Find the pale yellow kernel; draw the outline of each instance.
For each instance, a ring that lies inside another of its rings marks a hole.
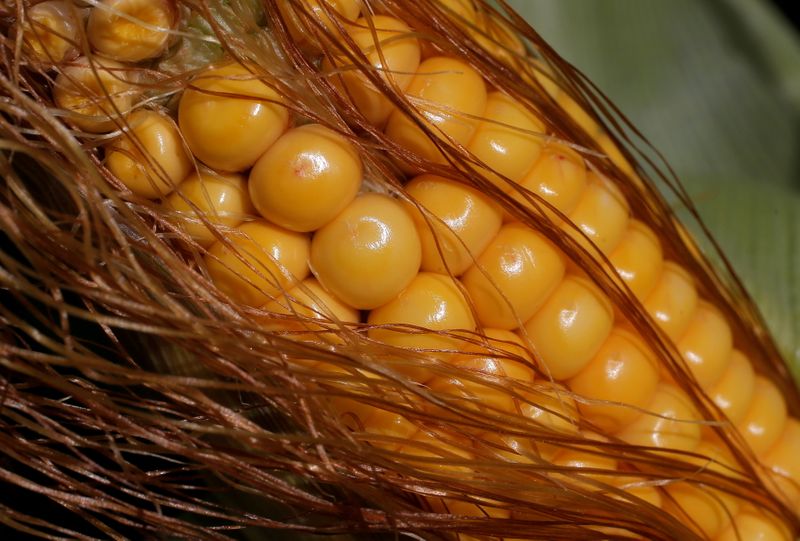
[[[414,277],[410,284],[391,301],[371,311],[368,317],[368,324],[375,327],[367,331],[370,338],[391,345],[410,349],[457,350],[462,347],[462,342],[455,337],[436,332],[441,331],[463,330],[470,331],[475,330],[475,323],[468,303],[455,281],[448,276],[434,273],[422,272]],[[432,375],[413,369],[415,377],[423,383]],[[376,327],[389,325],[411,325],[420,328],[412,332],[407,328],[398,328]]]
[[[565,266],[561,253],[544,237],[521,223],[512,223],[504,226],[471,268],[464,274],[463,282],[472,300],[479,319],[484,326],[513,330],[532,317],[559,284],[564,276]]]
[[[80,22],[77,17],[69,2],[58,0],[47,0],[32,6],[25,11],[25,18],[21,26],[25,46],[33,58],[40,62],[53,63],[58,63],[78,55],[78,34],[80,27]]]
[[[211,171],[201,170],[190,175],[165,201],[165,208],[171,212],[171,219],[201,246],[207,247],[214,243],[218,238],[205,223],[207,221],[222,234],[254,215],[255,211],[248,195],[246,179],[241,175],[233,173],[218,173]]]
[[[111,60],[82,57],[62,68],[56,78],[52,91],[55,104],[71,114],[65,117],[67,121],[83,131],[94,133],[101,133],[113,131],[132,107],[135,88],[131,83],[127,70],[123,65]]]
[[[500,229],[502,219],[500,209],[476,189],[461,183],[433,175],[426,174],[415,178],[406,187],[407,193],[422,209],[409,202],[407,207],[415,222],[422,245],[422,270],[444,274],[461,275],[486,248]]]
[[[270,221],[293,231],[308,232],[318,229],[332,220],[354,199],[361,185],[363,170],[361,160],[355,147],[345,138],[331,129],[318,124],[307,124],[284,133],[257,161],[249,175],[249,190],[253,203],[260,214]]]
[[[663,254],[660,242],[654,232],[648,226],[636,220],[631,220],[625,233],[617,247],[610,253],[609,258],[618,275],[639,300],[644,300],[654,289],[663,269]]]
[[[228,236],[231,248],[220,242],[213,244],[205,258],[206,267],[212,280],[219,289],[237,302],[256,307],[261,306],[292,284],[302,281],[308,274],[309,240],[306,235],[286,230],[262,220],[258,220],[245,223],[232,231]]]
[[[627,229],[630,217],[630,210],[627,202],[618,188],[608,179],[594,172],[589,172],[587,184],[582,196],[577,205],[569,214],[570,219],[589,239],[603,254],[609,254],[621,241]],[[581,245],[587,245],[584,237],[576,232],[571,228],[565,228]]]
[[[485,111],[487,90],[482,77],[474,68],[457,59],[445,57],[432,57],[421,63],[406,92],[407,97],[416,112],[435,138],[447,143],[448,138],[461,145],[466,145],[474,133],[480,116]],[[410,117],[397,108],[390,116],[387,123],[385,133],[393,141],[421,158],[443,164],[445,159],[434,143]]]
[[[377,75],[400,92],[406,91],[420,64],[420,44],[410,28],[403,22],[395,18],[377,14],[369,19],[361,18],[347,28],[349,35],[364,54]],[[327,57],[323,63],[323,69],[332,69],[334,66],[341,71],[340,77],[332,77],[332,81],[340,87],[342,83],[353,104],[365,117],[370,123],[378,127],[383,127],[394,106],[391,100],[375,86],[363,72],[352,69],[347,59],[336,59],[333,65]]]
[[[667,261],[655,287],[645,300],[644,306],[649,314],[670,339],[677,340],[687,329],[698,303],[698,294],[691,277],[683,268],[673,262]]]
[[[787,405],[779,388],[771,381],[760,375],[756,375],[753,399],[743,420],[738,423],[737,427],[746,442],[757,456],[763,455],[777,440],[780,436],[787,420]]]
[[[569,388],[578,395],[597,402],[579,401],[578,406],[582,414],[591,422],[606,432],[614,433],[626,426],[640,414],[641,409],[647,406],[659,384],[659,371],[653,354],[637,336],[622,329],[616,327],[592,360],[578,374],[568,381]],[[614,402],[605,404],[601,401]]]
[[[158,198],[170,193],[191,171],[191,161],[188,153],[183,144],[177,126],[169,116],[160,112],[149,110],[142,110],[133,113],[126,119],[128,130],[110,143],[106,149],[106,166],[134,194],[151,199]]]
[[[730,422],[735,425],[742,421],[752,401],[755,385],[755,373],[749,360],[739,350],[733,350],[727,362],[727,366],[720,379],[709,391],[709,396],[722,411]]]
[[[475,133],[466,148],[487,167],[478,170],[506,192],[511,187],[503,177],[518,182],[533,166],[540,154],[545,126],[538,116],[530,111],[519,101],[499,91],[495,91],[488,94],[486,107]]]
[[[659,385],[645,409],[646,411],[641,413],[627,426],[615,435],[630,444],[655,447],[664,449],[690,451],[695,450],[700,442],[701,430],[700,418],[695,408],[686,393],[673,385],[663,382]]]
[[[87,36],[92,47],[101,54],[119,61],[136,62],[158,56],[166,49],[170,41],[170,32],[176,25],[179,17],[177,5],[169,0],[102,0],[93,5],[87,23]]]
[[[542,364],[543,371],[557,380],[567,379],[575,376],[591,361],[610,334],[613,323],[613,310],[607,297],[592,283],[584,279],[569,274],[558,286],[545,303],[525,325],[525,329]]]
[[[733,341],[731,329],[720,312],[710,304],[701,302],[695,311],[685,332],[676,344],[691,372],[703,389],[708,389],[716,383],[721,378],[731,354]]]
[[[421,244],[412,218],[400,202],[387,196],[374,193],[369,193],[357,197],[334,219],[316,232],[312,241],[311,254],[312,270],[324,287],[351,306],[361,309],[372,309],[391,301],[408,285],[418,272],[421,260]]]
[[[250,70],[239,64],[229,64],[221,67],[207,69],[191,81],[191,87],[184,91],[179,107],[179,126],[192,153],[200,160],[216,170],[237,172],[250,167],[273,144],[289,125],[289,113],[276,91],[258,79]]]

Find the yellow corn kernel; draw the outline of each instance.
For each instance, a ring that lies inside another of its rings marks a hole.
[[[278,6],[294,43],[302,49],[310,53],[317,53],[320,49],[320,45],[313,36],[317,35],[309,32],[308,28],[319,24],[327,31],[335,36],[339,33],[338,28],[350,21],[354,21],[358,16],[361,10],[361,0],[300,0],[300,8],[310,16],[311,21],[307,21],[307,16],[300,12],[289,8],[289,2],[279,2]]]
[[[749,446],[757,456],[763,455],[779,438],[784,428],[787,418],[787,407],[784,399],[780,391],[775,384],[762,376],[756,375],[755,380],[755,385],[752,402],[743,420],[736,425],[738,429]]]
[[[421,63],[406,92],[407,97],[419,112],[421,118],[434,135],[446,141],[450,137],[455,143],[466,145],[474,134],[478,119],[485,109],[487,98],[486,86],[480,74],[467,64],[457,59],[445,57],[432,57]],[[422,158],[441,163],[445,161],[444,157],[433,142],[412,119],[398,108],[389,117],[385,133],[391,140]]]
[[[504,226],[471,268],[464,274],[463,282],[470,295],[480,322],[485,326],[506,329],[515,329],[532,317],[563,279],[565,266],[562,254],[542,235],[519,223],[512,223]]]
[[[731,354],[733,340],[731,330],[721,313],[717,309],[705,302],[701,302],[692,317],[687,330],[677,342],[677,346],[692,373],[702,388],[709,389],[721,378]]]
[[[258,79],[250,70],[239,64],[230,64],[220,67],[210,68],[199,74],[184,92],[180,101],[178,115],[180,128],[192,153],[201,161],[216,170],[236,172],[249,168],[278,138],[289,126],[289,115],[282,98],[270,87]]]
[[[672,262],[665,262],[663,271],[654,289],[647,297],[644,302],[644,307],[660,328],[674,341],[681,337],[688,327],[698,302],[698,295],[691,277],[683,268]]]
[[[87,25],[87,36],[92,47],[99,53],[107,57],[126,62],[136,62],[158,56],[166,49],[170,40],[170,31],[176,26],[179,17],[177,4],[170,0],[100,0],[91,10]]]
[[[286,230],[262,220],[256,220],[237,227],[226,237],[232,248],[221,242],[217,242],[210,247],[205,258],[206,267],[212,280],[218,288],[239,303],[255,307],[261,306],[275,297],[288,285],[302,281],[308,274],[309,240],[306,235]]]
[[[106,166],[133,193],[142,197],[154,199],[169,194],[191,171],[191,160],[182,142],[178,128],[171,118],[160,112],[149,110],[133,112],[126,120],[129,130],[111,143],[106,150]]]
[[[620,242],[626,232],[630,216],[630,210],[627,202],[617,187],[608,179],[594,172],[590,172],[587,179],[587,184],[582,196],[577,205],[569,214],[570,220],[605,254],[609,254]],[[584,238],[572,229],[568,227],[567,231],[574,236],[579,243],[586,245]]]
[[[521,413],[523,417],[536,424],[539,428],[546,429],[555,436],[575,436],[578,432],[579,415],[575,401],[564,387],[558,384],[545,383],[537,387],[536,392],[532,392],[525,395],[528,400],[521,405]],[[524,461],[526,456],[536,456],[550,461],[562,448],[552,441],[545,437],[539,438],[531,438],[507,435],[503,435],[498,439],[510,449],[518,453],[517,460]],[[496,439],[490,436],[484,436],[489,440]]]
[[[663,269],[663,254],[661,245],[655,233],[644,224],[636,220],[632,220],[617,247],[610,253],[609,258],[618,275],[639,300],[644,300],[654,289]]]
[[[369,326],[375,326],[368,331],[369,338],[391,345],[410,349],[457,350],[461,347],[462,342],[455,337],[438,333],[442,331],[462,330],[471,331],[475,330],[475,323],[467,301],[455,281],[447,275],[424,272],[417,274],[403,291],[389,302],[371,311],[367,319]],[[412,370],[415,380],[422,382],[426,381],[432,376],[421,369]],[[419,327],[420,331],[408,332],[409,328],[394,330],[384,325],[408,325]]]
[[[56,105],[70,113],[66,118],[68,122],[89,133],[101,133],[113,131],[121,121],[121,117],[127,114],[131,109],[135,90],[129,79],[128,71],[123,65],[111,60],[82,57],[62,68],[56,78],[53,88],[53,98]]]
[[[246,179],[241,175],[233,173],[218,173],[211,171],[201,171],[191,174],[165,201],[165,207],[171,211],[173,219],[181,228],[201,246],[207,247],[214,243],[218,238],[207,226],[204,220],[220,229],[220,234],[240,224],[247,218],[256,215],[248,194]]]
[[[379,76],[391,86],[404,93],[420,65],[420,44],[408,26],[398,19],[377,14],[369,19],[361,18],[347,28],[349,35],[365,55],[369,63]],[[341,78],[333,77],[332,81],[337,84],[341,82],[352,100],[353,104],[371,124],[382,128],[391,113],[394,106],[390,99],[377,89],[362,72],[349,69],[343,60],[336,62],[336,67],[343,70],[340,74]],[[323,68],[327,70],[333,67],[328,59],[324,59]]]
[[[532,168],[540,153],[545,126],[541,120],[515,99],[495,90],[488,95],[485,110],[474,134],[466,147],[488,169],[478,169],[502,189],[508,191],[509,187],[500,175],[516,182],[520,180]]]
[[[755,373],[749,360],[738,350],[733,350],[727,362],[727,366],[720,380],[709,390],[709,396],[725,415],[728,421],[736,426],[744,417],[753,397],[755,386]]]
[[[644,412],[640,413],[631,423],[616,434],[622,440],[632,444],[687,451],[694,451],[700,443],[701,430],[700,419],[690,399],[683,391],[672,385],[662,381],[658,386]]]
[[[422,209],[411,203],[405,204],[415,222],[422,246],[422,270],[444,274],[460,275],[473,264],[475,258],[485,250],[500,229],[502,218],[501,212],[496,205],[478,191],[464,184],[437,176],[426,174],[415,178],[406,185],[406,192]]]
[[[25,19],[21,26],[25,45],[32,57],[39,62],[50,63],[58,63],[78,55],[78,42],[80,23],[70,3],[62,0],[47,0],[30,7],[25,13]]]
[[[533,167],[520,181],[520,186],[538,196],[564,214],[568,214],[574,210],[584,193],[587,181],[587,172],[585,163],[579,154],[570,148],[560,143],[550,142],[542,148],[540,155]],[[514,198],[521,202],[526,206],[530,206],[522,192],[513,192]],[[546,215],[551,219],[557,220],[555,214],[543,205],[541,205]]]
[[[774,519],[756,511],[748,511],[740,513],[734,517],[732,524],[713,540],[715,541],[790,541],[790,535]]]
[[[546,374],[558,380],[568,379],[576,375],[591,361],[610,334],[613,323],[613,311],[609,300],[595,285],[584,279],[569,274],[558,286],[545,303],[525,325],[525,331],[533,344]]]
[[[311,266],[314,273],[325,288],[351,306],[361,309],[370,309],[378,307],[394,299],[415,277],[420,267],[422,249],[413,220],[402,204],[388,196],[371,193],[356,198],[335,218],[316,232],[311,245]]]
[[[616,327],[592,360],[575,376],[568,381],[568,385],[571,390],[581,396],[595,402],[579,402],[578,406],[582,415],[588,420],[607,433],[615,433],[632,422],[648,404],[659,383],[659,372],[656,359],[637,336]],[[610,402],[605,404],[600,401]]]
[[[337,216],[355,197],[361,185],[362,177],[362,163],[355,148],[347,139],[330,129],[318,124],[307,124],[284,133],[256,162],[249,176],[249,190],[253,203],[260,214],[270,221],[290,230],[302,232],[310,232],[320,228]]]

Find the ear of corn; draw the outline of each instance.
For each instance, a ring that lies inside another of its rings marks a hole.
[[[165,55],[178,20],[179,6],[160,0],[114,0],[92,6],[85,30],[93,54],[62,64],[52,86],[52,100],[78,135],[120,132],[103,148],[104,168],[120,192],[157,210],[177,247],[196,256],[214,301],[247,318],[250,332],[271,343],[272,358],[307,392],[292,419],[314,418],[392,474],[381,479],[423,511],[451,517],[462,540],[474,538],[660,537],[651,524],[670,526],[682,535],[721,540],[789,539],[800,523],[800,462],[796,396],[784,394],[754,347],[720,299],[676,232],[663,225],[672,219],[636,169],[564,76],[533,59],[505,21],[482,1],[402,2],[299,1],[266,4],[270,30],[280,36],[274,54],[297,71],[268,70],[254,58],[227,58],[192,75],[173,101],[152,110],[141,97],[132,64]],[[74,54],[68,21],[55,39],[30,38],[30,55],[40,62],[63,62]],[[32,13],[22,35],[58,26],[43,6]],[[524,482],[515,483],[507,471],[516,468]],[[582,500],[586,509],[563,509]]]

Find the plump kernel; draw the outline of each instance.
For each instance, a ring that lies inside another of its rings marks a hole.
[[[525,106],[515,99],[498,91],[493,91],[488,96],[485,110],[475,132],[466,148],[488,167],[480,171],[485,174],[504,191],[509,191],[509,186],[502,176],[517,182],[531,169],[538,158],[542,145],[542,135],[545,131],[545,125],[537,115],[529,111]]]
[[[362,5],[361,0],[300,0],[298,9],[292,9],[289,2],[279,2],[278,6],[293,42],[307,52],[314,54],[320,51],[320,44],[317,39],[316,28],[319,25],[334,36],[339,36],[339,27],[358,18]],[[311,16],[309,21],[304,12]]]
[[[714,541],[788,541],[791,539],[788,533],[776,523],[775,519],[763,515],[765,514],[752,511],[738,513],[733,520],[733,524],[729,525],[721,534],[716,537]]]
[[[307,124],[284,133],[256,162],[249,176],[249,191],[254,205],[260,214],[272,222],[292,231],[309,232],[318,229],[332,220],[354,199],[361,185],[363,171],[361,160],[354,146],[344,137],[332,130],[319,124]]]
[[[567,390],[562,385],[546,383],[540,386],[533,392],[526,395],[529,401],[524,402],[521,406],[521,412],[523,417],[534,423],[540,428],[562,435],[577,435],[579,415],[575,401]],[[564,448],[558,445],[545,442],[538,438],[531,438],[512,436],[502,436],[502,441],[512,449],[549,460]]]
[[[159,56],[168,46],[170,39],[170,30],[176,25],[178,18],[177,6],[169,0],[102,0],[91,9],[87,25],[87,36],[92,47],[102,55],[124,62],[135,62]]]
[[[66,120],[81,130],[92,133],[110,132],[116,128],[121,116],[125,115],[131,110],[135,89],[129,80],[127,70],[123,65],[111,60],[82,57],[63,67],[56,78],[52,91],[55,104],[70,113]]]
[[[446,57],[432,57],[421,63],[406,92],[407,97],[434,136],[444,140],[448,137],[458,144],[466,145],[475,131],[480,115],[484,112],[487,98],[486,86],[480,74],[469,65],[457,59]],[[412,119],[397,108],[390,116],[387,123],[385,133],[394,142],[425,159],[440,163],[446,160],[433,142]]]
[[[664,262],[663,271],[654,289],[645,299],[644,307],[657,324],[673,341],[681,337],[688,327],[698,303],[698,294],[691,277],[683,268],[672,262]]]
[[[387,196],[369,192],[356,198],[334,219],[315,233],[311,249],[311,263],[313,271],[324,287],[351,306],[361,309],[372,309],[391,301],[408,285],[418,272],[421,260],[421,244],[412,219],[401,203]]]
[[[40,62],[53,63],[58,63],[78,55],[78,34],[80,25],[69,2],[58,0],[47,0],[29,7],[25,13],[25,19],[21,26],[25,46],[32,57]]]
[[[610,303],[604,294],[591,282],[569,274],[559,285],[533,317],[525,323],[525,330],[541,360],[543,371],[557,380],[564,380],[575,376],[591,361],[610,334],[613,323],[613,311]]]
[[[658,386],[651,399],[645,408],[645,412],[640,413],[631,423],[616,434],[622,440],[634,445],[651,446],[666,449],[689,451],[695,450],[700,442],[701,430],[701,425],[697,422],[700,418],[690,399],[685,392],[671,384],[661,382]]]
[[[130,191],[139,196],[152,199],[158,198],[170,193],[191,171],[191,162],[190,157],[183,144],[177,126],[171,118],[163,113],[151,110],[141,110],[131,114],[126,120],[130,130],[111,142],[106,149],[106,166]]]
[[[265,329],[283,332],[289,332],[292,338],[307,341],[315,341],[320,340],[342,342],[335,332],[318,332],[328,330],[339,331],[337,324],[358,323],[360,319],[359,311],[347,305],[324,289],[315,278],[308,278],[302,282],[263,306],[262,310],[276,314],[297,317],[297,319],[286,319],[271,317],[260,318],[260,322]],[[310,323],[304,319],[314,319],[331,323],[325,326]]]
[[[277,295],[289,285],[304,280],[308,274],[309,240],[306,235],[286,230],[262,220],[257,220],[245,223],[233,230],[228,236],[232,249],[221,242],[217,242],[210,247],[205,259],[207,270],[214,284],[235,301],[249,306],[260,307]]]
[[[769,468],[778,476],[785,479],[784,485],[794,485],[784,489],[788,493],[797,496],[800,491],[800,455],[798,451],[800,447],[800,421],[790,416],[787,420],[779,437],[763,456],[762,463]]]
[[[179,126],[191,151],[197,158],[216,170],[238,172],[250,167],[278,138],[287,129],[289,122],[289,113],[277,92],[256,78],[250,70],[239,64],[228,64],[221,67],[209,68],[198,75],[184,92],[179,105]]]
[[[686,331],[676,344],[693,375],[703,389],[708,389],[712,386],[721,378],[731,354],[732,350],[733,339],[730,327],[720,312],[708,303],[702,302],[698,306],[693,315]]]
[[[395,18],[382,15],[374,15],[371,19],[361,18],[348,27],[348,33],[367,58],[369,63],[379,76],[391,86],[404,93],[420,65],[420,44],[410,28],[403,22]],[[330,79],[336,84],[343,84],[357,110],[365,116],[366,120],[377,127],[383,127],[393,108],[391,100],[386,96],[361,72],[349,68],[345,60],[336,61],[336,67],[342,71],[339,77]],[[323,69],[332,69],[331,62],[327,58],[323,64]]]
[[[641,408],[647,406],[659,383],[659,371],[653,353],[632,333],[616,328],[611,334],[591,361],[578,374],[568,381],[568,385],[573,392],[594,402],[579,402],[578,407],[587,420],[609,433],[614,433],[626,426],[638,416]],[[599,401],[615,402],[604,405]]]
[[[738,500],[734,497],[721,491],[706,486],[685,482],[678,482],[667,486],[666,491],[670,497],[664,499],[663,509],[674,516],[705,537],[712,539],[731,523],[731,516],[735,515],[739,507]]]
[[[584,193],[587,180],[587,169],[582,157],[576,152],[567,146],[556,142],[550,142],[543,147],[538,158],[533,167],[520,181],[521,187],[531,192],[551,205],[564,214],[569,214],[577,205]],[[530,206],[525,197],[532,197],[519,192],[514,192],[512,196],[526,206]],[[556,215],[544,205],[540,205],[545,214],[551,219],[556,220]]]
[[[556,101],[570,118],[587,134],[591,137],[595,136],[600,133],[600,128],[598,124],[588,112],[574,99],[565,92],[561,91],[556,97]]]
[[[565,449],[558,452],[552,459],[554,465],[572,469],[570,474],[564,474],[573,482],[579,479],[589,481],[591,485],[587,484],[584,488],[588,488],[592,486],[597,490],[601,490],[595,483],[602,483],[613,484],[616,479],[617,467],[617,460],[601,451],[595,453],[574,449]],[[573,478],[571,472],[577,475],[577,479]]]
[[[617,247],[610,253],[609,258],[618,275],[636,297],[640,300],[644,300],[654,288],[661,274],[663,267],[663,254],[661,245],[655,233],[648,226],[636,220],[631,220],[626,231]]]
[[[512,223],[504,226],[471,268],[463,275],[463,282],[472,300],[480,322],[485,326],[506,329],[515,329],[532,317],[559,284],[564,276],[565,263],[561,254],[545,237],[520,223]]]
[[[458,338],[436,333],[439,331],[462,330],[471,331],[475,330],[475,324],[468,302],[453,279],[446,275],[424,272],[417,274],[406,288],[387,303],[371,311],[368,318],[369,325],[411,325],[424,328],[432,332],[410,332],[406,329],[394,330],[378,326],[367,331],[370,338],[394,346],[413,349],[461,349],[462,343]],[[418,380],[423,382],[431,377],[428,373],[417,373]]]
[[[406,189],[409,196],[422,207],[423,212],[415,204],[407,203],[407,207],[414,220],[422,245],[422,269],[426,271],[461,275],[487,247],[500,229],[502,218],[500,209],[477,190],[464,184],[438,176],[427,174],[417,177],[407,184]]]
[[[165,207],[172,213],[171,218],[191,237],[201,246],[207,247],[214,243],[218,238],[207,226],[204,220],[210,223],[222,233],[240,224],[247,218],[256,214],[247,191],[247,181],[242,175],[233,173],[220,173],[202,170],[190,175],[165,201]]]
[[[577,205],[569,214],[570,219],[592,242],[604,254],[608,254],[618,245],[626,231],[630,216],[630,211],[627,201],[617,187],[608,179],[594,172],[589,172],[587,179],[587,184],[583,194]],[[585,239],[571,228],[567,228],[568,232],[574,236],[579,243],[586,245]]]
[[[743,419],[751,403],[755,387],[755,373],[749,360],[739,350],[733,350],[727,362],[727,366],[720,380],[708,391],[709,396],[722,411],[730,423],[737,424]]]
[[[743,420],[738,423],[737,427],[745,441],[757,456],[763,455],[780,437],[787,419],[787,405],[778,387],[769,380],[760,375],[756,375],[753,399]]]

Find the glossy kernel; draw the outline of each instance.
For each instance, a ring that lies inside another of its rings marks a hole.
[[[542,370],[557,380],[567,379],[575,376],[591,361],[610,334],[613,323],[613,311],[607,298],[595,285],[581,278],[568,275],[560,284],[534,316],[525,325],[525,329],[542,363]]]
[[[315,53],[319,51],[320,45],[316,38],[316,25],[320,25],[329,33],[340,38],[338,27],[356,19],[361,11],[361,0],[300,0],[298,9],[290,8],[288,2],[279,2],[278,6],[286,23],[291,37],[296,44],[308,52]],[[309,14],[313,21],[308,21],[306,16],[300,10]]]
[[[421,260],[421,244],[412,219],[401,203],[387,196],[374,193],[369,193],[356,198],[334,219],[316,232],[312,242],[311,253],[312,270],[325,288],[351,306],[361,309],[372,309],[391,301],[408,285],[418,272]]]
[[[281,97],[271,88],[259,80],[246,68],[238,64],[229,64],[221,67],[207,69],[191,82],[191,87],[184,91],[179,106],[179,126],[192,153],[200,160],[215,169],[223,171],[241,171],[251,166],[278,138],[289,126],[289,114]]]
[[[800,490],[800,452],[800,422],[794,417],[788,419],[781,434],[776,441],[763,456],[762,463],[768,467],[776,474],[785,479],[784,483],[791,485],[785,491],[790,494],[797,494]]]
[[[626,231],[630,216],[630,210],[626,200],[617,187],[609,180],[591,171],[588,176],[588,182],[583,194],[577,205],[569,214],[570,219],[597,247],[603,254],[609,254],[621,241]],[[574,236],[578,242],[585,245],[585,239],[569,227],[567,231]]]
[[[595,136],[599,133],[600,129],[599,125],[589,113],[574,99],[565,92],[561,91],[556,98],[556,101],[568,116],[581,128],[590,136]]]
[[[701,302],[692,317],[687,330],[676,344],[691,372],[703,389],[708,389],[721,378],[731,354],[733,341],[731,330],[721,313],[715,308],[705,302]]]
[[[539,117],[515,99],[498,91],[488,94],[486,107],[475,133],[467,146],[468,150],[474,154],[476,158],[486,165],[489,171],[485,172],[494,183],[507,192],[509,187],[501,176],[517,182],[532,168],[540,153],[545,126]]]
[[[699,417],[689,397],[680,389],[670,384],[661,382],[645,408],[646,411],[641,413],[626,427],[616,434],[620,439],[634,445],[652,446],[657,448],[691,451],[695,450],[700,442],[701,430],[701,424],[697,422]]]
[[[587,181],[587,169],[581,156],[569,147],[559,143],[551,142],[544,146],[532,169],[524,176],[520,182],[521,187],[535,194],[564,214],[569,214],[577,205],[584,193]],[[527,206],[529,204],[522,193],[514,192],[513,197]],[[544,213],[551,219],[556,219],[555,213],[543,206]]]
[[[457,59],[445,57],[432,57],[421,63],[406,92],[407,97],[422,119],[432,131],[433,136],[446,142],[446,137],[452,138],[456,143],[466,145],[475,131],[477,120],[485,111],[487,90],[480,74],[467,64]],[[423,158],[442,164],[445,160],[433,141],[405,113],[398,109],[390,115],[385,132],[391,140]]]
[[[158,56],[165,50],[170,40],[170,31],[176,23],[178,18],[177,6],[168,0],[102,0],[91,9],[87,25],[87,36],[92,47],[101,54],[119,61],[136,62]]]
[[[640,408],[647,406],[659,383],[659,371],[652,353],[646,347],[638,337],[621,329],[614,329],[609,337],[591,361],[574,377],[568,381],[569,388],[578,395],[594,401],[609,401],[615,404],[579,402],[578,407],[585,418],[608,433],[614,433],[626,426],[640,414]]]
[[[249,190],[253,203],[260,214],[270,221],[293,231],[308,232],[318,229],[332,220],[354,199],[361,185],[362,177],[362,163],[354,146],[345,138],[332,130],[318,124],[308,124],[285,132],[257,161],[249,175]]]
[[[220,241],[212,245],[205,260],[209,275],[217,287],[236,301],[254,307],[261,306],[281,292],[287,285],[301,281],[308,275],[309,240],[306,235],[288,231],[262,220],[244,223],[229,234],[228,239],[233,246],[232,250]]]
[[[427,213],[431,213],[427,217],[414,205],[408,202],[407,207],[414,220],[422,245],[422,270],[445,274],[449,272],[456,276],[462,274],[484,250],[490,244],[500,228],[502,219],[501,211],[488,199],[478,191],[461,183],[433,175],[426,174],[415,178],[405,186],[407,193]]]
[[[520,223],[512,223],[504,226],[471,268],[464,274],[463,282],[472,300],[479,319],[484,326],[513,330],[532,317],[563,279],[565,266],[563,258],[558,250],[540,234]]]
[[[21,26],[25,44],[32,57],[41,62],[58,63],[78,54],[78,35],[80,23],[75,17],[69,2],[58,0],[48,0],[34,5],[27,9],[25,13],[26,17]]]
[[[152,110],[135,111],[126,121],[131,130],[116,139],[106,148],[106,166],[133,193],[139,196],[152,199],[161,197],[171,192],[189,173],[191,169],[190,157],[184,147],[178,129],[173,120],[166,115]]]
[[[348,28],[349,35],[365,55],[369,63],[381,78],[401,92],[406,91],[420,64],[420,44],[410,28],[397,18],[381,15],[371,17],[371,22],[365,18],[359,19]],[[337,67],[342,70],[341,79],[331,78],[334,83],[342,82],[354,105],[371,124],[382,128],[392,111],[393,103],[362,73],[345,64],[346,60],[336,61]],[[322,66],[328,69],[332,68],[327,58]]]
[[[787,418],[787,406],[781,392],[776,385],[764,377],[757,375],[755,379],[755,385],[753,399],[744,418],[737,426],[745,441],[757,456],[763,455],[777,440],[783,431]]]
[[[255,213],[248,194],[246,180],[242,175],[231,173],[216,173],[209,170],[192,173],[165,201],[165,207],[172,212],[172,217],[179,226],[201,246],[208,247],[218,239],[204,222],[203,218],[222,232],[238,225]]]
[[[731,523],[730,517],[738,511],[738,503],[737,499],[723,492],[708,487],[687,482],[679,482],[669,485],[666,490],[670,497],[664,499],[664,509],[689,526],[703,535],[712,539]]]
[[[732,524],[716,537],[714,541],[789,541],[790,537],[781,527],[777,525],[774,519],[766,517],[762,514],[754,512],[743,512],[735,516]]]
[[[644,224],[632,219],[621,241],[611,253],[609,258],[617,273],[637,298],[643,301],[654,288],[663,270],[663,254],[660,242],[654,232]]]
[[[698,303],[698,295],[692,279],[684,269],[676,264],[668,261],[664,265],[663,271],[654,289],[647,297],[643,306],[658,325],[673,341],[681,337],[688,327]]]
[[[575,401],[567,390],[557,384],[545,384],[529,395],[529,402],[522,403],[522,416],[533,422],[541,429],[563,435],[576,435],[578,431],[578,422],[579,416]],[[504,443],[513,449],[539,456],[548,460],[562,451],[563,447],[539,437],[528,438],[513,436],[503,436]]]
[[[66,119],[80,129],[92,133],[101,133],[113,131],[117,126],[114,119],[127,114],[132,106],[134,87],[128,80],[128,73],[123,65],[110,60],[89,59],[82,57],[71,64],[63,67],[56,78],[52,91],[55,105],[73,114]]]
[[[417,349],[461,349],[462,343],[455,338],[439,334],[434,331],[462,330],[473,331],[476,326],[467,301],[453,279],[448,276],[432,273],[422,272],[415,276],[409,285],[398,295],[386,304],[373,310],[369,315],[368,320],[369,325],[413,325],[435,332],[409,332],[405,330],[396,331],[385,328],[372,328],[368,333],[370,338],[395,346]]]
[[[755,373],[749,360],[738,350],[733,350],[727,362],[727,366],[720,380],[709,391],[709,396],[722,411],[730,422],[735,425],[741,422],[751,403],[755,387]]]

